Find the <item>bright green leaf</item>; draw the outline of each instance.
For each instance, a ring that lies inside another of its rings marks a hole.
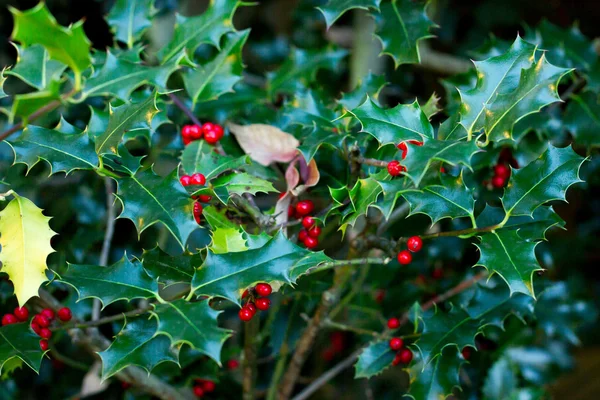
[[[248,156],[243,156],[235,158],[230,156],[220,154],[214,151],[214,147],[203,140],[199,140],[193,142],[186,146],[181,156],[182,166],[186,174],[191,175],[195,173],[202,173],[209,181],[224,172],[240,168],[250,164],[250,160]]]
[[[18,55],[16,64],[11,70],[7,70],[5,74],[15,76],[35,88],[41,90],[47,88],[50,82],[59,80],[62,73],[65,69],[66,65],[58,61],[50,59],[48,51],[42,46],[37,44],[30,47],[22,49],[15,45]]]
[[[388,341],[381,341],[372,343],[364,349],[358,358],[358,360],[355,366],[355,378],[369,378],[379,374],[390,366],[395,356],[395,352],[391,350]]]
[[[28,323],[20,323],[16,324],[12,324],[0,327],[0,373],[7,364],[6,363],[16,358],[21,360],[36,372],[39,372],[44,352],[40,348],[39,342],[40,338],[30,328]]]
[[[107,17],[107,21],[111,26],[115,34],[115,39],[126,44],[130,49],[135,42],[151,24],[150,18],[152,13],[152,8],[153,0],[117,0],[111,10]]]
[[[327,28],[331,27],[335,22],[340,17],[349,10],[354,9],[359,9],[368,10],[373,9],[378,11],[381,0],[329,0],[321,6],[317,7],[321,12],[325,18]]]

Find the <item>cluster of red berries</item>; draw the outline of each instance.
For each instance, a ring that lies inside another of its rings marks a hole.
[[[498,163],[493,167],[494,174],[491,179],[491,183],[494,188],[501,188],[505,187],[507,182],[510,177],[511,173],[510,167],[504,163]]]
[[[272,288],[270,284],[266,283],[258,283],[255,287],[245,290],[241,299],[248,298],[247,302],[239,311],[238,315],[241,320],[246,322],[252,319],[258,310],[265,311],[269,309],[271,303],[267,296],[269,296],[272,292]]]
[[[227,368],[230,370],[234,370],[238,368],[239,366],[239,361],[236,359],[229,359],[227,363]]]
[[[206,122],[201,126],[196,124],[190,125],[185,125],[182,127],[181,134],[184,144],[185,145],[197,140],[204,138],[205,141],[210,144],[215,144],[223,137],[224,133],[223,127],[217,124],[214,124],[210,122]]]
[[[418,236],[413,236],[408,239],[407,244],[408,250],[403,250],[399,252],[397,256],[398,262],[402,265],[409,265],[412,261],[412,252],[417,252],[421,250],[423,245],[422,239]]]
[[[397,352],[393,361],[392,360],[392,365],[396,366],[401,363],[407,365],[411,362],[413,358],[413,354],[411,350],[404,346],[404,342],[402,338],[398,337],[394,337],[389,341],[389,345],[392,350]],[[397,318],[390,318],[387,323],[388,329],[396,329],[400,327],[400,320]]]
[[[50,326],[55,317],[54,311],[48,308],[46,308],[32,318],[31,323],[31,329],[43,339],[40,342],[40,347],[44,352],[49,348],[48,340],[52,337],[52,331],[50,330]],[[4,326],[17,323],[26,322],[29,317],[29,310],[25,307],[18,307],[14,309],[13,314],[5,314],[2,318],[2,325]],[[67,323],[72,317],[71,309],[65,307],[58,310],[57,315],[60,320]]]
[[[203,174],[199,173],[195,173],[190,176],[188,175],[182,175],[180,178],[180,182],[184,187],[192,185],[206,185],[206,178]],[[194,204],[193,209],[193,215],[197,223],[200,224],[202,215],[203,207],[201,203],[206,203],[210,201],[212,197],[208,195],[200,195],[192,197],[197,200]]]
[[[346,346],[346,337],[343,332],[336,331],[331,333],[330,338],[330,346],[323,351],[322,356],[325,361],[332,361],[335,357],[339,353],[343,352]]]
[[[318,238],[322,232],[321,227],[317,225],[316,221],[313,217],[309,216],[305,216],[302,220],[302,224],[304,228],[299,232],[298,236],[298,240],[304,244],[307,248],[312,249],[318,245]]]
[[[402,166],[398,160],[392,160],[387,165],[387,169],[389,174],[394,177],[399,175],[403,172],[405,172],[408,170],[403,166]],[[406,157],[408,152],[408,148],[406,142],[403,142],[397,145],[397,147],[402,152],[401,157],[403,161]],[[415,140],[409,140],[408,143],[418,146],[422,146],[423,142]]]
[[[209,380],[201,379],[195,379],[195,384],[193,388],[194,395],[199,398],[203,397],[206,393],[210,393],[214,391],[216,387],[216,385],[213,381]]]

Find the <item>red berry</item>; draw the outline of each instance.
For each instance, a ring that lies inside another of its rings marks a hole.
[[[494,166],[494,174],[503,178],[509,178],[511,172],[509,167],[504,164],[498,164]]]
[[[202,387],[200,386],[194,386],[193,391],[195,396],[198,397],[203,397],[204,395],[204,391]]]
[[[192,185],[203,185],[206,183],[206,179],[204,175],[200,173],[194,173],[191,177],[191,181],[190,181]]]
[[[395,318],[392,318],[388,319],[387,325],[389,329],[396,329],[400,327],[400,321],[399,319],[394,317]]]
[[[345,348],[345,342],[346,342],[344,333],[339,331],[335,331],[337,332],[334,332],[330,335],[331,345],[335,352],[342,352]]]
[[[203,133],[201,127],[198,125],[194,124],[189,126],[189,137],[192,141],[197,140],[198,140],[202,137]]]
[[[41,331],[41,329],[39,325],[33,322],[32,321],[31,326],[32,330],[37,334],[39,335]]]
[[[210,122],[207,122],[202,125],[202,130],[205,135],[207,133],[214,130],[214,124]]]
[[[306,247],[310,249],[314,248],[318,245],[318,241],[317,239],[310,236],[307,236],[303,242]]]
[[[42,328],[40,331],[39,336],[45,339],[49,339],[52,337],[52,333],[50,329],[46,328]]]
[[[224,132],[223,127],[217,124],[214,124],[212,131],[215,132],[219,140],[224,136]]]
[[[322,354],[323,359],[328,362],[333,360],[335,356],[335,350],[332,348],[327,348]]]
[[[55,315],[54,311],[48,308],[44,308],[40,313],[40,314],[45,316],[51,321],[54,319]]]
[[[290,218],[294,217],[295,213],[295,207],[291,205],[288,208],[288,218]]]
[[[431,275],[433,279],[438,280],[443,278],[443,269],[441,268],[434,268]]]
[[[203,210],[202,204],[197,201],[195,202],[194,203],[193,210],[193,214],[195,221],[199,224],[201,223],[201,219]]]
[[[124,390],[128,390],[131,386],[131,384],[129,382],[123,381],[122,380],[121,385],[122,389]]]
[[[421,250],[423,243],[422,239],[418,236],[413,236],[408,239],[407,244],[408,249],[412,252],[417,252]]]
[[[298,239],[300,242],[304,242],[304,241],[308,236],[308,231],[307,231],[303,229],[303,230],[300,231],[298,235]]]
[[[182,127],[181,134],[181,135],[184,140],[186,139],[190,140],[191,138],[191,131],[192,125],[185,125]]]
[[[45,339],[43,339],[39,341],[40,348],[44,351],[48,350],[49,346],[49,344],[47,340]]]
[[[392,176],[396,176],[400,175],[401,172],[405,170],[406,169],[402,166],[401,166],[399,161],[395,160],[394,160],[390,162],[389,162],[387,166],[388,173]]]
[[[18,323],[19,321],[15,315],[11,314],[5,314],[2,318],[2,326]]]
[[[270,284],[266,283],[258,283],[255,287],[257,294],[263,297],[269,296],[272,292],[272,288]]]
[[[199,201],[205,203],[207,203],[211,201],[212,197],[213,196],[207,195],[199,195],[198,198]]]
[[[204,133],[204,138],[206,142],[210,144],[214,144],[218,142],[220,138],[217,133],[213,130],[212,130]]]
[[[191,183],[191,177],[187,175],[184,175],[180,177],[180,182],[184,187],[190,185]]]
[[[209,393],[214,391],[216,387],[215,383],[214,382],[209,380],[206,380],[202,382],[202,387],[204,391],[205,392]]]
[[[310,200],[302,200],[304,201],[299,201],[296,205],[296,214],[299,216],[305,216],[311,213],[314,209],[314,203]]]
[[[257,308],[262,311],[264,311],[268,310],[271,304],[271,301],[267,298],[263,298],[260,298],[255,301],[256,308]]]
[[[394,337],[389,341],[389,345],[391,349],[396,351],[401,349],[403,347],[403,343],[404,344],[402,339],[398,337]]]
[[[378,289],[375,294],[375,301],[379,304],[383,303],[384,299],[385,301],[386,291],[382,289]]]
[[[248,321],[252,319],[253,315],[254,315],[250,309],[246,307],[242,307],[239,312],[238,315],[241,321]]]
[[[465,346],[462,350],[461,352],[462,356],[465,360],[469,360],[471,358],[472,352],[472,348],[467,346]]]
[[[315,221],[313,217],[309,216],[305,216],[302,220],[302,224],[304,228],[309,229],[311,228],[315,225]]]
[[[411,350],[407,348],[404,348],[400,350],[399,355],[400,362],[404,364],[408,364],[412,361],[413,357],[413,354]]]
[[[404,159],[406,158],[408,149],[405,142],[403,142],[399,144],[398,143],[397,148],[402,151],[402,152],[401,156],[403,160]]]
[[[228,361],[227,364],[228,369],[233,370],[238,368],[239,366],[239,361],[235,359],[232,359]]]
[[[27,320],[29,316],[29,312],[27,308],[25,307],[18,307],[14,309],[14,314],[17,319],[21,321],[25,321]]]
[[[70,309],[66,307],[62,307],[64,308],[59,309],[57,313],[58,317],[61,321],[66,322],[70,321],[72,317],[72,313]]]
[[[246,298],[249,294],[249,292],[247,288],[246,291],[245,289],[242,295],[242,299]]]
[[[398,261],[401,265],[406,265],[410,264],[412,260],[412,256],[410,252],[408,250],[404,250],[399,252],[397,257]]]
[[[392,365],[396,366],[400,364],[401,362],[401,358],[400,353],[397,353],[394,358],[392,362]]]
[[[190,142],[191,144],[191,139],[188,137],[184,137],[183,140],[184,146],[187,146]]]
[[[251,312],[254,317],[255,313],[256,315],[257,309],[254,303],[250,302],[248,302],[245,307]]]
[[[51,321],[45,315],[41,314],[37,314],[33,319],[33,323],[34,322],[42,328],[46,328],[50,325]]]
[[[496,175],[492,178],[491,182],[493,187],[496,188],[502,188],[505,186],[506,182],[505,178],[504,178],[500,176]]]
[[[308,235],[313,238],[318,238],[322,231],[320,227],[315,225],[310,229],[308,231]]]

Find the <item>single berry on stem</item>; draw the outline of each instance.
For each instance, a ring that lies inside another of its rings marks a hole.
[[[401,173],[404,169],[400,164],[400,162],[396,160],[394,160],[389,162],[387,166],[387,170],[390,175],[395,177],[396,176],[400,175]]]
[[[213,381],[209,380],[206,380],[202,382],[202,387],[205,392],[209,393],[214,391],[216,387],[215,383]]]
[[[318,245],[318,241],[316,238],[309,236],[307,236],[303,242],[306,247],[310,249],[314,248]]]
[[[403,347],[403,343],[404,344],[402,339],[398,337],[395,337],[391,339],[390,338],[389,345],[391,349],[396,351],[401,349]]]
[[[52,337],[52,333],[50,329],[46,328],[42,328],[40,331],[39,336],[45,339],[49,339]]]
[[[307,231],[303,229],[303,230],[300,231],[298,235],[298,240],[302,242],[308,237],[308,231]]]
[[[272,292],[272,288],[270,284],[266,283],[258,283],[255,287],[255,289],[258,295],[264,297],[269,296]]]
[[[17,323],[19,322],[18,318],[15,315],[11,314],[5,314],[2,318],[2,326],[4,326]]]
[[[311,216],[305,216],[302,220],[302,224],[305,229],[309,229],[313,227],[315,225],[315,221],[313,217]]]
[[[400,320],[397,318],[393,317],[393,318],[388,319],[387,325],[389,329],[396,329],[400,327]]]
[[[262,311],[264,311],[268,310],[271,304],[271,301],[267,298],[263,297],[263,298],[256,299],[255,303],[256,307],[257,308]]]
[[[21,321],[25,321],[27,320],[29,316],[29,312],[27,308],[25,307],[16,307],[13,312],[16,318]]]
[[[412,261],[412,257],[411,253],[407,250],[404,250],[399,252],[397,258],[398,258],[398,262],[402,265],[407,265],[411,263]]]
[[[495,175],[491,181],[493,187],[499,189],[504,187],[506,183],[506,179],[504,177]]]
[[[473,349],[471,347],[465,346],[462,350],[461,352],[462,356],[465,360],[469,360],[471,358],[472,352]]]
[[[314,209],[314,203],[310,200],[302,200],[304,201],[299,201],[296,205],[296,215],[301,216],[305,216],[310,214]]]
[[[54,319],[55,315],[54,311],[48,308],[44,308],[40,313],[40,314],[45,316],[51,321]]]
[[[242,307],[238,313],[239,319],[246,322],[251,320],[253,316],[254,315],[250,309],[244,306],[245,307]]]
[[[193,391],[195,396],[198,397],[203,397],[204,395],[204,391],[202,387],[200,386],[194,386]]]
[[[205,122],[202,126],[202,130],[205,135],[206,133],[214,130],[214,124],[210,122]]]
[[[180,182],[184,187],[190,185],[191,183],[191,177],[188,175],[182,175],[180,178]]]
[[[498,164],[494,166],[494,174],[501,177],[505,178],[509,178],[511,172],[509,167],[507,165],[503,164]]]
[[[400,362],[404,364],[408,364],[412,361],[413,357],[413,354],[411,350],[407,348],[404,348],[400,350],[399,354]]]
[[[422,239],[418,236],[413,236],[408,239],[407,244],[408,249],[412,252],[417,252],[421,250],[422,248],[423,243]]]
[[[195,173],[191,176],[190,183],[190,184],[195,185],[203,185],[206,183],[206,179],[204,175],[200,173]]]
[[[44,351],[48,350],[49,346],[49,344],[48,340],[44,339],[43,339],[39,341],[39,344],[42,351]]]
[[[239,361],[235,359],[232,359],[227,362],[227,366],[229,370],[233,370],[238,368],[239,366]]]
[[[66,322],[70,321],[72,317],[72,313],[70,309],[68,307],[64,307],[60,309],[59,309],[57,313],[58,319],[59,319],[64,322]]]
[[[308,231],[308,235],[313,238],[318,238],[321,233],[322,230],[321,229],[319,226],[315,225],[310,229]]]

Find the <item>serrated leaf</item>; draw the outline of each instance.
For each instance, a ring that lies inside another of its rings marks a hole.
[[[152,9],[153,0],[117,0],[107,16],[107,21],[110,25],[114,33],[115,39],[126,44],[131,49],[135,42],[151,24],[150,20]]]
[[[243,235],[243,231],[239,228],[220,228],[213,231],[212,238],[212,242],[209,248],[214,254],[221,254],[239,252],[247,251],[246,241]]]
[[[406,173],[412,180],[417,187],[420,185],[427,172],[434,162],[440,162],[452,165],[456,165],[461,164],[470,169],[470,160],[473,154],[480,150],[475,141],[463,141],[459,140],[453,141],[444,141],[431,139],[427,141],[421,146],[417,146],[408,144],[408,153],[406,158],[402,163],[407,169]]]
[[[39,342],[40,338],[29,327],[29,323],[18,323],[0,327],[0,373],[6,365],[6,363],[17,358],[21,360],[36,372],[39,372],[44,353],[40,348]]]
[[[379,209],[383,214],[385,219],[388,219],[395,208],[398,198],[408,192],[415,191],[409,178],[407,177],[399,177],[389,180],[378,180],[379,185],[382,187],[383,193],[383,197],[379,197],[377,203],[372,206]]]
[[[132,92],[142,85],[149,84],[163,90],[166,90],[166,84],[169,77],[173,72],[179,68],[179,58],[175,58],[171,61],[160,66],[155,67],[143,65],[138,56],[135,62],[125,58],[126,54],[122,53],[116,56],[107,50],[105,61],[101,69],[94,75],[85,81],[81,96],[83,98],[94,96],[113,96],[125,101],[129,100]]]
[[[10,8],[14,18],[14,26],[11,39],[18,41],[25,47],[37,44],[44,46],[47,50],[51,59],[59,61],[69,66],[77,76],[91,64],[90,51],[91,44],[84,32],[82,20],[66,28],[59,25],[46,6],[45,2],[40,2],[37,6],[24,12]]]
[[[309,132],[302,137],[302,144],[298,146],[298,150],[303,156],[308,164],[313,158],[321,146],[326,145],[338,149],[342,148],[342,145],[347,135],[336,133],[331,130],[319,128],[315,125],[310,129],[305,129],[304,131]]]
[[[134,130],[143,127],[147,127],[151,125],[152,118],[158,111],[155,104],[155,96],[153,95],[148,97],[145,101],[137,103],[129,103],[116,107],[111,106],[109,111],[110,117],[108,125],[103,133],[99,134],[96,138],[95,149],[99,155],[107,153],[111,153],[118,154],[118,148],[126,131]]]
[[[351,111],[361,124],[363,132],[367,132],[377,139],[381,146],[388,144],[392,144],[396,145],[403,141],[412,140],[422,141],[424,137],[429,138],[433,137],[433,128],[427,117],[422,111],[417,101],[410,104],[400,104],[391,109],[384,109],[379,107],[372,99],[368,98],[363,104]]]
[[[172,256],[162,251],[159,247],[143,252],[141,260],[142,264],[147,273],[155,280],[168,286],[169,285],[182,282],[191,283],[195,268],[202,264],[202,259],[199,253],[193,254],[189,254],[185,253],[181,255]]]
[[[420,62],[419,43],[422,40],[434,37],[430,33],[430,29],[437,26],[429,18],[426,13],[427,2],[425,4],[408,0],[392,0],[391,2],[385,3],[381,6],[381,12],[377,19],[379,24],[376,34],[383,46],[382,54],[387,54],[394,60],[395,68],[402,64]]]
[[[458,387],[460,383],[459,378],[459,370],[462,360],[456,348],[450,348],[446,350],[431,363],[425,367],[420,360],[415,361],[410,369],[411,382],[409,396],[414,399],[444,399],[451,395],[453,388]]]
[[[366,101],[368,97],[377,100],[381,90],[387,83],[384,75],[377,75],[370,72],[365,78],[358,81],[357,86],[352,91],[344,93],[338,101],[346,110],[351,110],[357,108]]]
[[[247,193],[254,195],[259,192],[265,193],[274,192],[278,192],[274,187],[272,183],[266,180],[254,176],[247,173],[234,173],[223,176],[213,179],[211,183],[215,191],[221,188],[226,190],[229,195],[234,194],[239,194],[241,195]]]
[[[348,208],[349,212],[343,216],[342,223],[340,226],[340,230],[344,231],[349,226],[353,226],[359,217],[366,214],[371,206],[373,206],[379,196],[382,192],[382,188],[375,178],[371,177],[364,179],[359,179],[350,191],[350,196],[353,207]]]
[[[425,187],[420,191],[407,191],[401,195],[410,203],[410,215],[419,213],[427,215],[431,218],[433,224],[444,218],[449,218],[470,217],[474,219],[473,213],[474,213],[475,200],[472,193],[465,184],[461,176],[457,177],[443,177],[440,185],[430,185]]]
[[[225,209],[220,210],[214,206],[209,206],[203,208],[203,215],[212,230],[220,228],[234,228],[240,226],[228,218],[226,214],[227,210]]]
[[[182,299],[172,302],[160,304],[155,308],[153,313],[158,320],[158,332],[166,335],[170,338],[173,345],[184,343],[213,359],[217,364],[221,365],[220,356],[222,347],[224,343],[231,335],[230,331],[218,327],[217,322],[217,318],[220,312],[210,308],[208,301],[204,301],[191,303]]]
[[[183,250],[189,236],[198,226],[193,217],[193,201],[178,180],[176,170],[164,178],[157,175],[152,170],[142,170],[129,177],[116,178],[118,185],[117,196],[123,204],[123,210],[118,218],[127,218],[133,221],[139,234],[149,227],[157,223],[162,223],[175,238]]]
[[[355,365],[355,378],[369,378],[379,374],[389,367],[394,359],[395,355],[395,352],[391,350],[388,341],[382,341],[369,344],[362,352],[358,358],[358,360]]]
[[[15,154],[15,163],[26,163],[28,172],[41,160],[47,161],[51,168],[50,175],[60,172],[68,174],[78,169],[89,170],[96,169],[98,162],[98,157],[94,149],[94,145],[86,131],[82,132],[63,120],[53,129],[49,129],[37,126],[28,125],[20,136],[13,141],[8,141]]]
[[[517,230],[517,234],[524,240],[536,240],[545,239],[547,231],[551,228],[556,226],[564,229],[565,223],[559,215],[555,213],[552,207],[538,207],[534,212],[532,216],[511,216],[501,228],[503,230]],[[488,204],[476,219],[477,227],[483,227],[493,226],[502,222],[505,216],[504,210],[500,207],[493,207]]]
[[[563,121],[565,126],[572,134],[576,143],[582,145],[590,147],[600,147],[600,104],[596,93],[590,91],[586,91],[578,95],[571,95],[571,100],[567,106]]]
[[[181,156],[182,166],[186,174],[190,175],[194,173],[203,173],[208,181],[226,171],[237,169],[250,164],[250,160],[248,156],[244,156],[236,158],[220,154],[216,152],[214,146],[210,145],[205,140],[199,140],[193,142],[186,146]]]
[[[316,8],[324,15],[327,27],[327,28],[331,27],[335,22],[339,18],[346,12],[352,9],[375,10],[379,11],[379,5],[382,0],[329,0],[324,4]]]
[[[535,297],[533,285],[533,273],[542,269],[537,260],[535,254],[535,248],[538,242],[526,242],[514,231],[502,231],[493,232],[481,236],[481,243],[477,245],[480,251],[480,258],[476,265],[485,267],[492,273],[497,273],[508,285],[511,293],[523,293]]]
[[[14,96],[11,112],[8,119],[13,123],[16,117],[20,117],[26,121],[34,113],[39,109],[48,105],[49,103],[60,100],[60,83],[57,81],[51,81],[46,89],[23,94],[18,94]]]
[[[229,33],[224,36],[224,42],[219,52],[213,59],[206,63],[188,71],[183,76],[184,85],[194,105],[198,103],[213,100],[227,92],[232,92],[234,85],[242,79],[243,66],[242,57],[242,49],[249,35],[250,30],[246,30],[239,32],[233,32]]]
[[[570,148],[559,148],[549,145],[547,150],[536,160],[521,169],[512,171],[511,178],[502,198],[502,203],[507,215],[527,215],[531,216],[537,207],[551,200],[565,200],[566,192],[570,186],[581,181],[578,172],[584,160]]]
[[[141,265],[131,262],[125,255],[121,260],[111,266],[105,267],[101,266],[69,264],[68,270],[60,275],[60,281],[68,284],[74,288],[78,293],[80,300],[88,298],[98,298],[105,307],[118,300],[148,299],[156,297],[158,293],[158,283],[148,275]]]
[[[127,322],[123,329],[119,332],[109,348],[98,353],[102,361],[102,380],[107,379],[120,371],[130,365],[136,365],[144,369],[149,373],[158,365],[164,362],[172,362],[178,364],[178,355],[179,349],[171,346],[171,341],[166,335],[157,335],[158,325],[156,319],[150,319],[146,316],[142,316]]]
[[[11,69],[6,71],[6,75],[12,75],[17,77],[31,86],[40,90],[47,88],[50,82],[59,80],[62,73],[67,66],[61,62],[55,60],[51,60],[48,52],[43,46],[35,44],[30,47],[22,49],[15,45],[18,54],[16,65]]]
[[[13,193],[14,197],[0,213],[0,243],[2,250],[0,254],[0,261],[2,265],[2,272],[7,274],[14,287],[14,292],[17,298],[19,306],[23,306],[31,297],[37,296],[39,287],[48,280],[45,273],[47,269],[46,258],[54,251],[50,242],[52,237],[57,234],[49,226],[50,217],[43,216],[42,210],[35,205],[31,200]]]
[[[193,111],[198,118],[204,118],[219,121],[232,121],[239,120],[240,116],[253,115],[256,111],[256,109],[262,107],[268,100],[267,92],[261,88],[252,86],[242,81],[236,84],[233,88],[234,93],[226,93],[219,97],[218,99],[197,104]]]
[[[223,0],[219,1],[211,1],[209,7],[203,14],[187,18],[178,15],[174,33],[170,42],[163,48],[158,53],[159,58],[165,63],[185,50],[190,56],[200,44],[209,43],[219,48],[219,40],[224,34],[235,30],[232,19],[236,9],[241,4],[236,0]]]
[[[322,263],[331,260],[321,252],[313,252],[299,247],[287,239],[281,231],[272,239],[261,248],[238,253],[215,254],[209,250],[203,266],[196,270],[192,284],[196,295],[219,296],[239,304],[242,292],[248,287],[259,282],[265,282],[270,283],[277,282],[293,284],[299,276]]]
[[[295,98],[291,101],[286,103],[284,107],[284,115],[288,117],[293,125],[301,125],[311,127],[315,125],[332,129],[335,127],[332,121],[337,118],[337,114],[329,107],[325,103],[323,98],[315,91],[310,90],[305,92],[296,94]]]

